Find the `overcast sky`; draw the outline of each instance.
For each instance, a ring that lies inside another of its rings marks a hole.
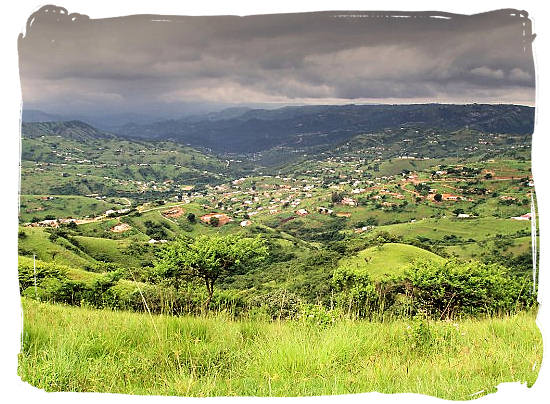
[[[155,113],[162,111],[176,112],[196,105],[205,106],[265,104],[405,103],[432,102],[457,103],[509,103],[533,105],[535,78],[531,46],[531,25],[527,18],[507,12],[488,13],[470,17],[449,15],[438,18],[397,12],[384,13],[395,17],[383,17],[381,12],[335,12],[237,17],[229,16],[207,17],[139,16],[92,20],[85,16],[50,7],[31,16],[25,34],[19,40],[20,67],[24,106],[56,113],[97,111]]]

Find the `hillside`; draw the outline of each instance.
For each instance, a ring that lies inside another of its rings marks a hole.
[[[512,105],[462,105],[420,104],[418,105],[362,105],[286,107],[273,110],[250,110],[226,119],[218,119],[190,120],[186,119],[162,121],[147,125],[128,124],[117,130],[118,134],[131,138],[150,139],[168,139],[214,150],[237,153],[256,152],[276,147],[309,147],[340,143],[358,134],[375,132],[390,128],[396,129],[404,125],[413,125],[423,128],[437,128],[448,131],[453,131],[465,128],[487,132],[515,134],[529,134],[533,132],[534,108]]]
[[[367,272],[371,278],[376,281],[381,280],[389,276],[401,275],[406,268],[414,261],[424,261],[429,260],[439,262],[444,262],[444,259],[436,254],[414,246],[398,243],[387,243],[380,246],[370,247],[361,251],[355,256],[343,258],[339,263],[339,266],[344,267],[360,272]]]
[[[161,198],[169,191],[172,196],[203,184],[220,182],[235,173],[239,173],[240,168],[234,164],[229,167],[228,162],[186,146],[169,142],[150,142],[134,141],[103,132],[87,124],[76,121],[54,122],[23,123],[21,165],[22,175],[21,194],[42,195],[60,194],[65,195],[94,195],[132,197],[155,199],[154,194]]]
[[[112,139],[114,136],[99,130],[86,123],[79,121],[49,121],[45,122],[23,122],[21,131],[23,138],[35,138],[43,136],[57,136],[76,141],[105,140]]]

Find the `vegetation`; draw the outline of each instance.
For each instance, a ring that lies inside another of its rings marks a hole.
[[[159,259],[155,265],[155,271],[158,276],[171,279],[177,291],[182,281],[188,280],[199,279],[204,282],[207,292],[207,298],[204,308],[208,309],[213,296],[215,283],[222,277],[226,277],[238,270],[239,266],[244,266],[252,262],[259,263],[268,252],[262,240],[258,238],[252,239],[241,238],[230,236],[200,236],[194,240],[180,239],[171,244],[160,252]]]
[[[497,384],[508,381],[523,381],[530,387],[536,379],[542,358],[542,340],[531,312],[500,318],[468,319],[456,322],[415,320],[401,320],[385,323],[340,319],[324,327],[313,324],[308,317],[294,322],[272,322],[251,318],[234,321],[221,314],[205,317],[171,317],[54,305],[23,299],[24,330],[18,371],[23,380],[47,391],[73,391],[163,395],[208,396],[288,396],[342,394],[376,391],[384,393],[412,392],[456,400],[471,399],[494,391]]]
[[[159,140],[131,139],[104,133],[80,121],[23,124],[19,242],[19,284],[26,316],[19,372],[26,381],[48,390],[105,391],[144,394],[225,395],[311,395],[371,391],[411,391],[464,400],[479,391],[489,392],[499,382],[517,380],[535,382],[542,348],[533,318],[537,308],[537,278],[533,284],[532,243],[538,242],[535,212],[530,212],[534,194],[529,158],[532,109],[514,106],[471,106],[349,106],[243,111],[225,118],[222,132],[216,119],[194,122],[185,134],[187,145],[163,140],[164,122],[153,124]],[[240,130],[231,146],[214,154],[216,138],[232,136],[236,126]],[[382,111],[396,109],[390,127]],[[185,120],[172,122],[175,138]],[[209,136],[194,137],[205,127]],[[469,116],[466,128],[462,112]]]

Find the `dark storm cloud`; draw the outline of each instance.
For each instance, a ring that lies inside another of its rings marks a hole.
[[[229,16],[207,17],[137,16],[94,20],[49,5],[33,15],[19,44],[23,99],[26,104],[71,109],[102,108],[145,109],[149,106],[176,105],[180,103],[332,103],[355,102],[489,102],[533,104],[535,75],[531,50],[531,25],[526,16],[511,10],[469,16],[440,14],[438,19],[424,14],[344,12],[333,12],[239,17]]]

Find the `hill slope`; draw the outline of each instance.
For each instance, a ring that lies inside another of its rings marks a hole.
[[[370,276],[373,280],[380,280],[388,276],[401,274],[409,264],[416,260],[430,260],[443,262],[444,258],[426,250],[410,245],[398,243],[388,243],[378,247],[370,247],[361,251],[355,256],[349,258],[345,258],[340,261],[339,265],[349,267],[358,271],[367,271]]]
[[[185,119],[162,121],[147,125],[129,124],[117,130],[118,134],[129,137],[145,139],[168,139],[225,152],[255,152],[269,149],[277,146],[304,147],[338,143],[357,135],[412,124],[426,128],[438,128],[448,130],[467,128],[483,131],[499,133],[528,134],[533,132],[534,108],[514,105],[459,105],[422,104],[418,105],[347,105],[286,107],[273,110],[251,110],[236,116],[226,119],[194,121]]]

